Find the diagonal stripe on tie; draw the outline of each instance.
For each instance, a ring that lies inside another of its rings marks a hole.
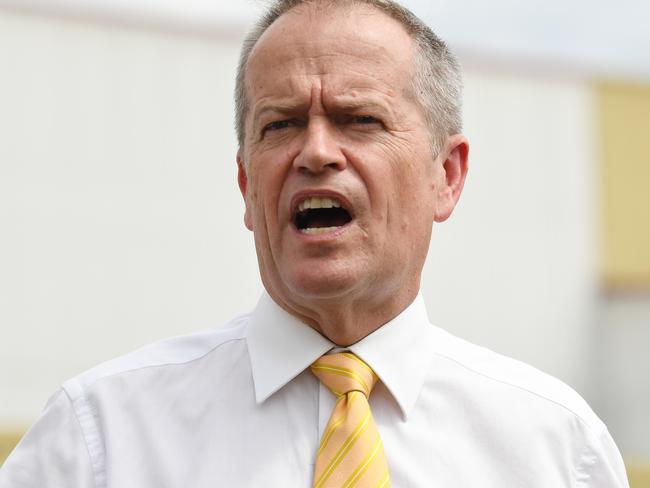
[[[327,425],[323,433],[317,454],[313,488],[386,488],[390,486],[390,477],[381,439],[368,403],[368,396],[378,379],[370,367],[355,355],[348,352],[324,356],[312,364],[312,371],[324,385],[338,396],[337,402]]]
[[[323,434],[318,452],[319,453],[323,451],[327,446],[329,440],[336,430],[342,424],[345,419],[346,418],[342,417],[327,427],[326,431]]]
[[[326,448],[331,437],[336,433],[341,431],[339,428],[347,418],[348,410],[354,408],[355,399],[358,400],[360,396],[358,392],[353,392],[356,394],[351,394],[348,399],[348,404],[346,409],[344,405],[338,405],[339,408],[335,408],[323,433],[319,447],[318,454]]]
[[[349,435],[346,440],[336,453],[333,458],[324,470],[321,476],[315,485],[315,488],[320,487],[334,471],[345,457],[354,445],[355,441],[359,438],[368,424],[370,417],[370,411],[369,411],[362,420]]]
[[[365,459],[362,462],[354,471],[346,481],[342,487],[343,488],[350,488],[354,486],[365,473],[378,454],[382,446],[381,443],[381,439],[377,437],[377,440],[371,452],[369,452]]]
[[[388,471],[386,471],[386,472],[380,481],[376,488],[385,488],[389,486],[390,484],[390,479]]]
[[[375,376],[374,372],[366,363],[361,360],[355,355],[351,353],[347,352],[343,352],[342,355],[355,361],[364,370],[369,374],[373,376]]]
[[[321,365],[313,367],[316,370],[339,375],[351,378],[357,381],[363,387],[363,391],[370,391],[369,387],[361,375],[352,370],[347,368],[339,367],[328,365]]]

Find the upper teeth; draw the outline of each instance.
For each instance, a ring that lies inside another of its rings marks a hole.
[[[337,208],[341,207],[340,201],[336,199],[328,197],[310,197],[300,202],[298,207],[298,211],[302,211],[306,209],[331,208]]]

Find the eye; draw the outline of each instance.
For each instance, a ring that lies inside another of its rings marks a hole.
[[[281,120],[277,121],[274,121],[268,124],[264,127],[264,131],[276,131],[288,128],[290,126],[291,122],[290,120]]]
[[[362,125],[379,124],[380,122],[379,120],[372,116],[366,115],[362,115],[360,116],[356,116],[352,117],[352,122],[358,124]]]

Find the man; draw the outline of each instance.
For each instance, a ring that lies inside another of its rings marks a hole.
[[[420,276],[434,223],[447,220],[459,198],[467,170],[468,140],[460,134],[458,66],[444,44],[411,13],[386,0],[331,1],[277,1],[244,46],[238,79],[239,184],[246,203],[245,224],[254,234],[261,276],[267,292],[251,314],[238,317],[224,327],[159,343],[96,368],[65,383],[6,464],[0,479],[0,487],[245,487],[249,486],[386,487],[627,487],[621,458],[605,427],[582,400],[566,386],[522,364],[468,344],[430,325],[419,294]]]

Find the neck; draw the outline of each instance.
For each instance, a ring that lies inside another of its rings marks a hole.
[[[286,311],[317,331],[338,346],[346,347],[359,341],[391,320],[398,315],[411,304],[416,297],[419,290],[418,286],[403,288],[397,293],[374,300],[362,299],[313,299],[304,304],[289,302],[271,293],[272,298]]]

